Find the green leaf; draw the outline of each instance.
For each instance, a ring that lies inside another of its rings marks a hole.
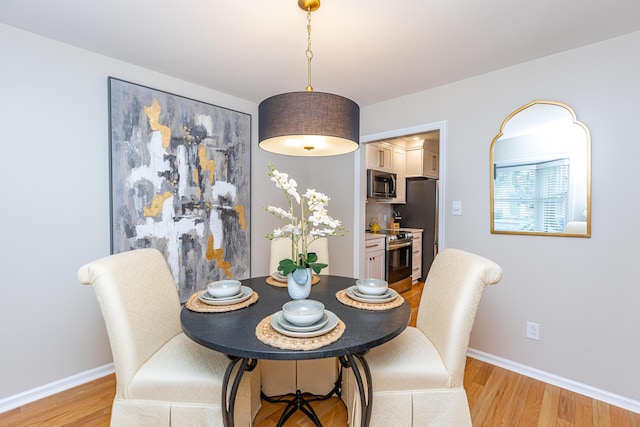
[[[285,276],[291,273],[295,270],[297,269],[297,267],[293,260],[289,259],[284,259],[279,262],[278,271],[280,271]]]
[[[310,264],[315,263],[318,259],[317,254],[313,252],[309,252],[307,255],[307,263]]]
[[[329,264],[318,263],[314,263],[309,265],[316,274],[320,274],[321,270],[322,269],[327,267],[328,265]]]

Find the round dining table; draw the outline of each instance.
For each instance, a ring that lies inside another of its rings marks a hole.
[[[258,294],[258,299],[254,304],[238,310],[212,313],[191,311],[187,306],[182,308],[180,318],[183,331],[191,339],[199,344],[227,355],[231,359],[224,377],[222,397],[224,427],[232,427],[235,396],[244,372],[253,370],[259,360],[305,360],[337,357],[343,367],[352,369],[358,388],[363,415],[361,425],[365,427],[369,425],[371,415],[373,386],[365,355],[368,350],[389,341],[400,334],[407,327],[410,317],[410,307],[406,301],[397,307],[381,310],[372,310],[354,307],[340,302],[336,296],[338,292],[355,285],[355,278],[331,275],[320,275],[318,283],[313,285],[309,298],[320,301],[345,324],[344,332],[336,341],[316,349],[294,350],[281,349],[264,343],[256,336],[256,328],[263,319],[280,311],[283,305],[291,300],[286,287],[274,286],[266,282],[269,276],[259,277],[242,280],[242,285],[250,288]]]

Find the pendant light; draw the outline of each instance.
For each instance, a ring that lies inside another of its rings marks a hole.
[[[305,91],[285,93],[267,98],[260,103],[258,112],[259,122],[259,147],[273,153],[296,156],[327,156],[345,154],[357,150],[359,146],[359,106],[351,100],[341,96],[328,93],[314,92],[311,83],[311,62],[313,55],[311,48],[311,12],[320,8],[320,0],[298,0],[299,7],[307,12],[307,23],[308,43],[306,52],[308,67],[308,84]]]

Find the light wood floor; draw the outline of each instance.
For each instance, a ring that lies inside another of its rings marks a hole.
[[[640,427],[640,414],[636,414],[479,361],[468,358],[466,367],[464,384],[468,396],[474,427],[516,426],[565,427]],[[113,374],[100,379],[0,414],[0,426],[9,427],[45,426],[49,427],[68,426],[105,427],[109,425],[111,403],[115,392],[115,378]],[[325,427],[346,427],[347,421],[346,409],[338,397],[333,397],[326,401],[314,402],[312,405]],[[254,427],[272,427],[276,425],[283,408],[283,404],[272,404],[265,401],[254,422]],[[403,294],[412,306],[411,325],[415,324],[415,317],[422,287],[416,286]],[[312,423],[298,410],[285,424],[289,427],[313,427]]]

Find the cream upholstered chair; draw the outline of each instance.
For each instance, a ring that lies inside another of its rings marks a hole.
[[[162,254],[157,249],[139,249],[105,257],[82,266],[77,273],[81,283],[93,285],[105,322],[111,346],[116,377],[116,393],[112,409],[111,425],[115,427],[140,426],[222,426],[222,381],[228,362],[226,356],[195,343],[182,332],[179,319],[180,302],[171,273]],[[259,372],[245,373],[236,401],[235,426],[249,426],[260,407],[259,384]]]
[[[262,392],[268,396],[276,396],[293,393],[297,390],[319,395],[323,395],[331,391],[337,379],[339,371],[337,358],[296,361],[276,361],[268,360],[260,361],[262,381]],[[291,239],[282,238],[271,241],[269,269],[270,273],[276,272],[280,260],[291,257]],[[317,253],[318,261],[329,265],[329,256],[328,241],[327,237],[322,237],[309,244],[309,251]],[[322,269],[321,274],[329,274],[330,266]]]
[[[437,255],[428,274],[421,298],[415,327],[409,327],[393,340],[371,350],[365,357],[371,370],[373,389],[373,407],[370,427],[384,427],[392,425],[396,427],[468,427],[472,426],[468,403],[463,384],[463,378],[469,339],[480,300],[485,286],[497,283],[502,278],[502,270],[497,264],[483,257],[455,249],[446,249]],[[343,397],[350,414],[351,425],[359,425],[361,417],[359,398],[351,370],[346,370],[348,379]]]

